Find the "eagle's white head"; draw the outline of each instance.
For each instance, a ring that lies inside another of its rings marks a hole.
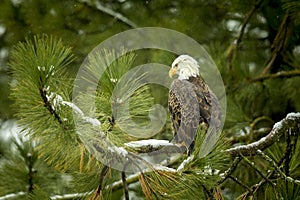
[[[198,63],[195,59],[188,55],[181,55],[175,59],[172,64],[172,66],[169,72],[169,76],[172,78],[175,74],[178,74],[178,79],[180,80],[189,79],[189,77],[195,77],[199,75],[199,67]]]

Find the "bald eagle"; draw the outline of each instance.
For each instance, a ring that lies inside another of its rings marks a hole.
[[[198,62],[195,59],[188,55],[181,55],[173,61],[172,66],[169,72],[169,76],[172,78],[175,74],[178,75],[178,79],[173,80],[170,87],[168,104],[174,138],[173,142],[182,146],[183,146],[189,155],[193,152],[197,129],[200,124],[205,127],[207,132],[209,126],[211,126],[210,133],[205,134],[213,134],[220,126],[221,112],[216,95],[213,93],[200,75]]]

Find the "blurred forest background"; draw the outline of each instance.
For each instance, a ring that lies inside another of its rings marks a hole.
[[[0,5],[0,132],[2,136],[0,140],[0,196],[19,193],[22,197],[15,196],[6,198],[15,199],[23,199],[27,191],[31,192],[36,188],[41,188],[34,195],[49,195],[73,193],[77,190],[70,183],[71,176],[58,171],[55,165],[49,165],[41,159],[33,144],[25,137],[12,140],[7,139],[9,134],[17,135],[18,130],[15,124],[17,110],[13,109],[11,105],[18,100],[10,97],[10,87],[15,83],[9,65],[12,49],[19,41],[23,42],[27,38],[31,39],[34,35],[45,34],[61,38],[63,44],[72,48],[75,59],[68,67],[68,74],[74,75],[85,57],[94,47],[109,37],[126,30],[139,27],[162,27],[172,29],[186,34],[202,44],[212,57],[220,71],[226,88],[227,98],[227,110],[224,131],[226,140],[232,145],[247,144],[255,141],[269,133],[275,123],[286,117],[289,112],[300,112],[300,0],[224,0],[212,0],[208,1],[200,0],[102,0],[64,0],[1,0]],[[263,197],[290,199],[299,199],[300,193],[299,185],[285,181],[278,182],[279,196],[270,191],[268,195],[261,191],[256,193],[254,186],[262,180],[268,179],[262,170],[268,171],[268,164],[260,158],[251,157],[242,161],[233,175],[239,179],[232,178],[226,181],[219,187],[224,199],[234,199],[248,192],[256,198]],[[269,149],[268,154],[287,175],[300,180],[300,161],[294,161],[300,153],[300,145],[298,141],[299,129],[293,134],[282,136],[280,141]],[[137,62],[146,63],[154,60],[170,65],[174,56],[149,51],[148,58],[136,56]],[[151,91],[156,101],[167,107],[167,91],[163,90],[156,93]],[[133,187],[131,191],[136,199],[144,199],[140,187]],[[292,152],[285,164],[279,164],[283,154],[286,156],[287,148]],[[34,178],[28,176],[30,167],[33,163],[38,171]],[[117,190],[111,198],[120,199],[123,195],[122,190]],[[95,184],[85,188],[87,192],[96,188]],[[251,161],[255,163],[257,168],[250,166]]]

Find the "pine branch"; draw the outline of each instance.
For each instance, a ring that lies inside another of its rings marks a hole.
[[[56,94],[57,97],[55,97],[56,99],[55,103],[56,102],[58,104],[64,105],[72,109],[74,113],[80,116],[82,120],[86,121],[85,122],[90,124],[94,126],[99,126],[101,124],[98,119],[89,117],[85,115],[81,109],[77,106],[74,103],[63,100],[63,99],[60,95]]]
[[[242,40],[245,30],[245,29],[251,18],[257,9],[259,9],[260,6],[263,1],[264,0],[258,0],[258,3],[257,1],[248,13],[247,13],[240,30],[237,37],[234,40],[230,45],[227,50],[226,52],[226,56],[228,64],[228,68],[230,71],[232,63],[231,62],[233,58],[234,54],[236,50],[236,48],[238,48]]]
[[[60,195],[55,195],[50,197],[49,199],[52,200],[61,200],[72,199],[83,198],[93,193],[95,191],[89,191],[91,192],[79,193],[68,194]]]
[[[163,148],[165,153],[171,152],[169,153],[174,153],[178,152],[178,153],[182,152],[182,151],[181,147],[175,144],[171,143],[167,140],[159,140],[153,139],[149,139],[147,140],[142,140],[129,142],[124,144],[127,147],[138,153],[147,153],[159,150]]]
[[[292,71],[282,71],[275,73],[267,75],[261,76],[258,77],[250,80],[250,82],[256,82],[263,81],[269,79],[283,78],[287,78],[295,76],[299,76],[300,74],[300,70],[294,70]]]
[[[12,199],[21,198],[21,197],[26,195],[26,192],[21,192],[23,191],[15,193],[8,194],[4,196],[0,197],[0,200],[7,200]]]
[[[274,167],[272,170],[268,170],[266,176],[267,178],[267,179],[265,179],[261,179],[263,180],[259,181],[259,183],[255,184],[251,187],[253,192],[254,193],[260,189],[267,181],[267,180],[268,178],[269,181],[271,177],[275,175],[273,174],[277,171],[276,170]],[[284,154],[280,160],[278,161],[277,166],[279,166],[285,161],[286,155],[287,155],[289,150],[287,148]],[[246,192],[244,195],[247,196],[249,193]],[[276,192],[277,194],[277,190],[273,190]]]
[[[123,186],[123,182],[124,181],[120,180],[118,181],[117,181],[113,183],[110,185],[106,186],[106,190],[107,189],[111,188],[113,190],[111,191],[116,191],[122,188]],[[129,185],[129,184],[137,182],[139,179],[139,177],[141,173],[139,172],[136,173],[127,177],[126,180],[127,185]]]
[[[108,166],[104,166],[100,174],[99,183],[98,187],[93,198],[91,198],[96,200],[97,198],[98,197],[102,195],[101,193],[102,191],[102,187],[105,175],[106,175],[109,169],[109,168]]]
[[[262,116],[255,119],[251,122],[249,128],[250,126],[249,134],[247,131],[246,134],[229,137],[228,140],[231,144],[240,143],[253,142],[251,141],[256,140],[264,136],[271,131],[271,128],[267,127],[256,129],[255,130],[256,125],[263,121],[269,122],[273,124],[274,123],[273,120],[266,116]]]
[[[265,76],[266,74],[273,65],[276,58],[280,53],[285,51],[289,41],[290,37],[292,33],[293,26],[291,21],[290,14],[287,10],[285,14],[286,15],[284,15],[273,42],[272,47],[273,48],[272,55],[269,61],[264,69],[261,74],[261,76]]]
[[[237,178],[230,175],[229,176],[230,180],[231,179],[239,185],[245,188],[245,190],[246,188],[248,192],[253,195],[253,191],[250,187],[246,185]]]
[[[220,174],[221,179],[222,178],[218,183],[218,185],[224,182],[235,170],[238,165],[242,159],[242,157],[241,156],[237,156],[237,158],[236,156],[232,164],[224,173]]]
[[[251,141],[253,139],[257,139],[262,137],[269,133],[271,130],[271,128],[261,128],[257,130],[254,130],[252,134],[253,135],[249,134],[241,135],[228,138],[229,139],[225,138],[232,144],[241,143],[246,143],[244,142]],[[256,137],[253,137],[254,136]]]
[[[214,198],[212,192],[207,189],[204,185],[201,185],[201,187],[202,187],[205,194],[206,199],[209,200],[214,200]]]
[[[192,155],[190,156],[181,163],[177,169],[178,172],[180,172],[184,170],[185,166],[193,161],[194,157],[194,155]]]
[[[127,185],[126,174],[123,170],[122,175],[122,179],[124,191],[125,197],[126,200],[129,200],[128,183]]]
[[[300,113],[289,113],[286,117],[279,122],[275,123],[270,133],[266,136],[255,142],[251,143],[247,145],[242,145],[228,149],[226,152],[233,156],[242,155],[246,156],[250,155],[254,155],[257,154],[257,150],[263,150],[270,146],[277,141],[277,139],[285,133],[289,128],[294,127],[299,127],[300,125]]]
[[[273,123],[273,120],[270,118],[266,116],[262,116],[260,117],[259,117],[253,120],[250,125],[250,130],[251,128],[250,132],[253,132],[255,126],[261,122],[262,121],[268,121],[272,123]]]
[[[266,176],[255,166],[254,162],[251,162],[248,158],[244,157],[243,158],[249,166],[257,172],[262,178],[268,182],[273,186],[274,186],[274,185],[270,179]]]
[[[165,166],[162,165],[167,164],[169,165],[175,163],[179,158],[178,156],[174,156],[170,158],[168,162],[162,162],[161,165],[154,166],[154,170],[155,169],[159,170],[157,169],[163,170],[161,169],[167,170],[171,172],[175,172],[175,169],[163,167]],[[141,172],[137,172],[137,173],[131,175],[126,178],[126,181],[128,185],[130,184],[138,181],[139,177],[141,174]],[[111,188],[113,192],[114,191],[121,189],[123,186],[123,181],[121,180],[115,182],[110,185],[107,186],[106,189]],[[146,173],[146,171],[143,172]],[[152,168],[151,170],[153,170]]]
[[[111,16],[127,25],[131,28],[136,28],[137,26],[136,24],[126,17],[120,13],[117,12],[109,8],[104,6],[100,1],[80,0],[78,1],[84,3],[85,3],[89,6],[94,7],[94,6],[100,11]]]
[[[31,193],[33,192],[34,188],[34,177],[33,177],[35,172],[36,172],[34,168],[32,167],[34,166],[33,155],[31,153],[27,153],[28,165],[28,186],[29,184],[28,192]]]
[[[252,193],[251,194],[249,190],[246,190],[248,191],[244,193],[243,196],[246,197],[250,194],[252,195],[252,194],[256,193],[259,189],[260,188],[268,181],[265,179],[263,179],[259,181],[259,183],[253,185],[251,188]],[[274,171],[270,171],[272,172],[268,172],[266,176],[268,180],[269,179],[271,178],[272,175],[273,177]]]
[[[285,137],[286,137],[286,150],[284,156],[285,160],[284,161],[284,173],[287,175],[291,174],[290,173],[290,168],[289,170],[290,166],[289,167],[292,156],[292,152],[291,137],[291,129],[289,129],[288,132]]]
[[[293,183],[300,185],[300,180],[293,179],[292,177],[286,175],[277,165],[271,158],[260,150],[258,148],[257,153],[259,155],[271,164],[271,165],[279,175],[287,181]]]
[[[63,122],[58,113],[54,107],[51,103],[52,99],[47,96],[47,89],[45,88],[39,88],[40,96],[42,97],[44,104],[45,108],[49,111],[52,116],[53,114],[55,118],[59,123],[59,124],[63,125]]]

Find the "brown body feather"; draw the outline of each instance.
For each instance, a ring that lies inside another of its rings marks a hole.
[[[174,137],[173,143],[180,144],[186,147],[189,154],[193,151],[195,138],[199,124],[205,124],[207,128],[209,126],[214,129],[208,134],[213,134],[220,126],[221,113],[217,98],[209,88],[202,78],[203,77],[197,76],[199,77],[191,77],[187,80],[181,80],[177,79],[172,82],[169,93],[169,109],[173,131]]]

